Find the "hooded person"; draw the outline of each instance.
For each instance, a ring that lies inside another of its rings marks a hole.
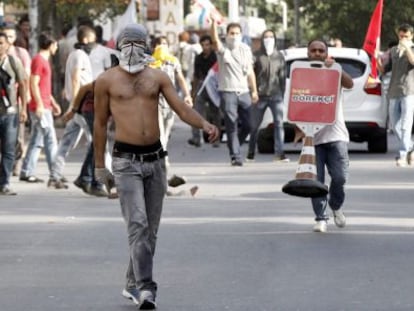
[[[274,125],[273,131],[274,143],[274,160],[286,162],[290,160],[285,156],[283,147],[284,141],[283,114],[283,98],[285,90],[286,70],[285,60],[281,52],[276,49],[276,38],[275,33],[269,29],[262,33],[260,49],[254,55],[254,69],[256,77],[256,81],[259,98],[258,102],[252,106],[251,115],[251,127],[249,145],[247,157],[248,161],[254,161],[257,140],[258,130],[263,118],[266,109],[270,108],[273,117]]]

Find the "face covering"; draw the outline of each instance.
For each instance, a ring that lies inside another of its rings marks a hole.
[[[91,43],[93,42],[85,44],[83,43],[76,43],[74,47],[76,48],[74,49],[80,49],[87,53],[89,55],[91,51],[95,46],[95,43]]]
[[[242,41],[242,39],[241,35],[236,35],[238,36],[230,37],[226,37],[226,43],[229,48],[232,49],[240,45]]]
[[[273,38],[264,38],[263,41],[264,47],[268,56],[272,54],[274,50],[275,44],[275,39]]]
[[[146,47],[143,45],[131,42],[132,43],[126,43],[120,46],[121,49],[119,62],[119,66],[124,70],[130,73],[137,73],[143,70],[147,65],[153,61],[153,58],[145,53]]]

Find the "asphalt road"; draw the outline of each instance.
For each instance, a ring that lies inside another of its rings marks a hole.
[[[397,168],[394,163],[395,141],[392,135],[390,151],[386,154],[367,154],[363,146],[352,144],[350,175],[344,209],[348,222],[345,229],[336,228],[331,220],[327,234],[312,233],[313,216],[309,200],[285,195],[280,188],[294,177],[299,147],[287,146],[292,161],[287,164],[273,163],[271,155],[258,155],[256,161],[239,168],[230,167],[225,143],[218,149],[206,144],[197,149],[186,144],[190,129],[178,121],[170,143],[171,174],[185,175],[189,183],[174,190],[185,194],[166,198],[158,241],[154,272],[159,288],[157,300],[160,311],[205,311],[209,310],[266,311],[408,310],[414,310],[414,168]],[[120,295],[123,286],[128,254],[126,232],[117,201],[87,196],[71,184],[69,190],[50,190],[43,184],[27,184],[13,179],[13,187],[19,194],[15,197],[0,197],[0,311],[54,311],[58,310],[91,311],[135,310],[134,306]],[[65,174],[71,181],[76,178],[85,149],[82,145],[70,155]],[[38,169],[40,177],[47,178],[45,163],[42,159]],[[187,192],[194,184],[200,187],[194,198]]]

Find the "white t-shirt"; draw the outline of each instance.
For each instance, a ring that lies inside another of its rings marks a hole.
[[[325,125],[322,129],[315,133],[314,138],[314,145],[316,145],[333,142],[338,141],[342,141],[349,142],[349,133],[346,127],[344,119],[343,106],[343,95],[341,90],[339,99],[337,105],[337,117],[335,122],[331,125]]]
[[[249,92],[249,87],[247,77],[248,73],[252,71],[253,57],[250,47],[242,42],[240,45],[233,49],[230,49],[224,46],[217,52],[217,58],[219,65],[218,85],[220,91],[235,92],[240,92],[242,93]]]
[[[70,103],[73,100],[72,95],[73,90],[72,79],[72,72],[76,69],[80,69],[80,86],[82,86],[93,81],[92,67],[90,60],[88,56],[84,51],[80,49],[76,49],[69,54],[66,64],[65,79],[65,92],[66,98]]]
[[[111,67],[111,62],[110,49],[105,47],[101,44],[97,44],[91,51],[89,55],[89,57],[91,62],[93,77],[93,79],[95,79],[103,72],[107,69]]]

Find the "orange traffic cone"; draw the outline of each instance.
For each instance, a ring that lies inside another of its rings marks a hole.
[[[299,160],[298,167],[296,173],[295,179],[290,181],[282,187],[282,191],[287,194],[302,197],[318,197],[326,195],[328,192],[328,187],[317,180],[316,164],[315,157],[315,150],[312,135],[306,135],[303,145]]]

